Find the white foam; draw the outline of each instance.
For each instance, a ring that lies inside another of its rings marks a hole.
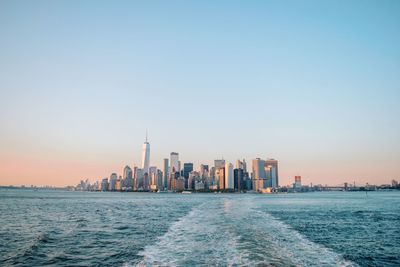
[[[217,207],[213,207],[202,205],[195,208],[185,216],[173,224],[165,235],[161,237],[157,243],[147,247],[139,254],[144,257],[139,266],[166,266],[199,265],[216,265],[231,266],[235,263],[240,263],[245,264],[244,259],[239,251],[236,249],[239,236],[236,236],[225,227],[221,214]]]
[[[286,260],[292,264],[299,266],[357,266],[354,263],[347,261],[339,254],[321,245],[314,243],[281,221],[266,213],[259,211],[253,211],[255,216],[264,219],[263,221],[267,223],[262,226],[256,226],[262,232],[269,232],[269,236],[263,236],[269,245],[270,250],[269,253],[269,260],[284,263]]]
[[[233,198],[215,197],[206,203],[195,208],[185,216],[171,225],[168,231],[154,244],[146,247],[140,254],[143,258],[138,266],[211,266],[251,266],[255,265],[292,266],[354,266],[355,264],[345,261],[342,256],[322,246],[312,242],[290,227],[267,213],[256,210],[257,201],[250,198]]]

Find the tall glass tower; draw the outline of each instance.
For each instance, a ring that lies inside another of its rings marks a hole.
[[[176,152],[171,152],[170,155],[170,165],[169,172],[172,173],[180,172],[179,161],[179,154]]]
[[[146,133],[146,139],[142,146],[142,165],[141,167],[143,171],[143,173],[149,173],[150,157],[150,145],[147,139],[147,131]]]

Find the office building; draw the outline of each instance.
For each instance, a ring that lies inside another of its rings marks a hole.
[[[296,189],[301,189],[302,185],[301,184],[301,176],[295,176],[295,180],[294,187]]]
[[[148,173],[149,173],[150,159],[150,145],[147,139],[147,132],[146,135],[146,139],[142,146],[142,163],[141,167],[143,171],[143,174]]]
[[[203,175],[205,174],[203,173],[209,172],[209,165],[201,164],[200,167],[200,174]]]
[[[242,164],[243,170],[245,174],[247,171],[247,164],[245,160],[246,159],[243,159]]]
[[[243,187],[244,179],[244,174],[243,169],[234,169],[234,189],[239,191],[244,190],[244,185]]]
[[[171,173],[175,173],[180,171],[179,160],[179,154],[175,152],[171,152],[170,155],[170,166],[169,170]]]
[[[110,176],[109,185],[109,191],[115,191],[116,189],[116,183],[118,179],[118,177],[116,173],[112,173]]]
[[[274,166],[270,166],[270,167],[271,187],[273,188],[277,188],[278,186],[278,181],[277,168]]]
[[[201,181],[196,181],[195,184],[195,190],[197,191],[201,190],[200,191],[205,189],[205,184]]]
[[[157,167],[156,166],[153,166],[149,167],[149,173],[148,171],[149,175],[150,176],[152,175],[150,174],[157,173]]]
[[[170,172],[169,176],[168,189],[169,190],[175,190],[176,188],[176,181],[179,176],[177,172]]]
[[[147,191],[148,189],[149,191],[150,183],[150,175],[146,172],[145,174],[144,172],[143,179],[143,190]]]
[[[265,161],[260,159],[261,158],[257,158],[253,160],[252,168],[253,170],[253,178],[252,176],[253,182],[253,188],[255,191],[259,191],[262,189],[266,188],[265,185],[266,181],[265,165]]]
[[[221,160],[214,160],[214,167],[217,168],[222,168],[220,167],[224,168],[225,166],[225,160],[223,159],[219,159]]]
[[[251,177],[250,177],[248,172],[243,172],[243,190],[253,190],[253,185]]]
[[[275,169],[274,170],[275,173],[273,178],[272,176],[272,185],[274,185],[274,184],[276,185],[271,187],[277,187],[279,186],[279,182],[278,167],[278,161],[274,159],[267,159],[265,162],[265,163],[267,166],[271,166]]]
[[[135,184],[136,188],[134,189],[139,190],[143,190],[143,184],[144,186],[143,179],[144,181],[143,177],[144,176],[143,174],[143,170],[139,168],[135,167]]]
[[[155,185],[156,187],[158,180],[157,173],[155,172],[150,172],[150,186],[153,185]]]
[[[235,163],[235,169],[243,169],[243,164],[238,158]]]
[[[215,167],[211,167],[209,173],[209,175],[210,181],[214,182],[211,184],[216,184],[214,183],[215,177]]]
[[[189,187],[188,182],[190,172],[194,171],[193,170],[193,163],[184,163],[183,168],[183,176],[185,179],[185,188],[188,188]]]
[[[185,189],[185,179],[182,177],[177,177],[179,178],[175,179],[176,184],[175,189],[176,191],[181,192],[179,191],[184,191]]]
[[[274,159],[262,160],[258,158],[253,160],[253,172],[252,176],[253,182],[253,190],[259,191],[263,189],[272,188],[276,188],[279,186],[278,171],[278,161]]]
[[[186,188],[189,190],[193,190],[195,187],[195,182],[201,181],[201,177],[199,172],[195,171],[193,171],[189,173],[188,179],[188,183]]]
[[[101,184],[101,191],[108,191],[109,187],[108,178],[103,178]]]
[[[121,191],[122,189],[122,180],[123,182],[122,176],[118,176],[120,177],[116,180],[115,187],[115,191]]]
[[[234,189],[234,181],[233,164],[229,163],[227,163],[225,167],[225,189],[232,190]]]
[[[188,179],[189,175],[189,173],[193,171],[193,163],[184,163],[183,171],[183,175],[185,179]]]
[[[133,175],[132,174],[132,169],[127,165],[126,165],[123,172],[123,179],[132,179]]]
[[[137,171],[138,167],[136,166],[134,166],[132,171],[133,173],[133,190],[137,190],[138,188],[137,179],[136,174],[137,176]]]
[[[221,190],[225,190],[225,167],[217,167],[219,168],[215,168],[215,180],[218,186],[218,189]]]
[[[133,187],[133,173],[131,168],[127,165],[126,165],[123,171],[123,178],[122,187],[125,187],[127,189],[132,189]]]
[[[164,181],[163,172],[161,170],[157,170],[157,189],[162,190],[164,189]]]
[[[163,163],[163,185],[164,189],[167,189],[168,187],[169,168],[169,162],[168,158],[164,158]]]

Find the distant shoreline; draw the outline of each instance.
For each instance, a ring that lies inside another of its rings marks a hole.
[[[387,192],[399,191],[400,188],[381,188],[371,189],[361,188],[346,190],[320,190],[298,191],[282,191],[267,193],[258,192],[254,191],[244,191],[240,192],[236,191],[177,191],[159,191],[161,192],[153,191],[143,191],[139,190],[131,191],[103,191],[97,190],[93,191],[77,190],[72,190],[67,187],[34,187],[12,186],[0,186],[0,189],[22,190],[39,191],[54,191],[77,192],[104,193],[141,193],[164,194],[233,194],[231,195],[240,194],[249,194],[272,195],[292,194],[301,193],[305,193],[328,192]]]

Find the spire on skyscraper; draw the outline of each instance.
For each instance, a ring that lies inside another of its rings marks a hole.
[[[148,137],[147,128],[146,130],[146,139],[142,147],[142,164],[141,168],[142,168],[144,173],[148,173],[149,172],[150,158],[150,145],[148,142]]]

